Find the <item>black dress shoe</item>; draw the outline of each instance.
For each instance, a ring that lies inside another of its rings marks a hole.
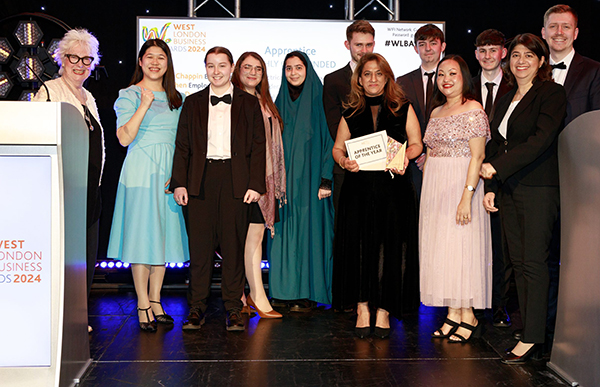
[[[183,330],[199,330],[205,322],[205,317],[203,313],[197,308],[191,308],[188,315],[187,320],[184,321],[182,327]]]
[[[243,331],[245,330],[245,326],[244,321],[241,316],[241,312],[238,310],[232,310],[227,312],[226,325],[227,332],[228,331]]]
[[[503,328],[507,328],[511,326],[512,324],[510,318],[505,309],[505,308],[501,307],[503,308],[497,308],[495,314],[494,312],[493,325],[494,327]]]
[[[541,360],[541,351],[542,345],[535,344],[526,352],[520,356],[515,355],[512,351],[507,354],[502,360],[502,363],[509,365],[516,365],[525,363],[530,357],[533,360]]]
[[[270,301],[271,306],[275,308],[287,308],[288,306],[288,302],[289,301],[272,298]]]
[[[522,329],[518,329],[514,331],[513,332],[513,338],[518,341],[522,341],[523,335],[523,331]]]
[[[314,305],[314,303],[313,302],[306,299],[302,299],[300,300],[295,300],[291,302],[290,307],[290,312],[298,312],[305,313],[309,312],[313,309]]]

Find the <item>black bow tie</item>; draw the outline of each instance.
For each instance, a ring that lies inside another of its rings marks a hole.
[[[551,64],[552,69],[559,69],[566,70],[567,68],[564,62],[562,62],[555,64]]]
[[[213,106],[218,104],[219,102],[223,102],[227,104],[231,104],[232,102],[232,98],[231,94],[227,94],[221,97],[214,96],[211,96],[211,103]]]

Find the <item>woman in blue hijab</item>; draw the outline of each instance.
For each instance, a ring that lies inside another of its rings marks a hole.
[[[333,166],[332,149],[333,143],[328,130],[322,103],[322,85],[307,55],[295,50],[285,57],[281,86],[275,103],[283,119],[283,143],[287,181],[287,205],[280,209],[280,222],[275,224],[275,234],[270,246],[270,296],[282,302],[274,304],[281,306],[284,302],[293,312],[309,312],[315,302],[331,304],[331,287],[333,231],[333,208],[331,200],[331,185]]]

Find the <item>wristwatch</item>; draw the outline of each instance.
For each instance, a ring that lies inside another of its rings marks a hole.
[[[473,192],[475,191],[475,187],[474,187],[470,185],[466,185],[465,187],[468,191]]]

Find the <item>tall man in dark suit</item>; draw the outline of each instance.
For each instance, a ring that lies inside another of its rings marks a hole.
[[[567,5],[559,4],[548,9],[544,15],[544,25],[541,32],[549,47],[550,55],[549,63],[553,68],[553,78],[555,82],[564,86],[567,97],[567,115],[565,121],[565,126],[580,115],[587,112],[600,109],[600,63],[578,54],[574,49],[573,45],[579,31],[577,27],[578,19],[576,11]],[[553,237],[548,260],[550,280],[547,331],[548,335],[546,343],[551,344],[553,337],[556,319],[560,260],[560,216],[553,233]]]
[[[351,87],[350,80],[353,72],[356,67],[359,60],[366,53],[372,53],[375,45],[374,39],[375,31],[369,22],[365,20],[357,20],[347,27],[346,32],[347,39],[344,44],[349,51],[351,56],[351,61],[344,67],[325,76],[324,80],[323,97],[323,101],[328,127],[334,142],[336,138],[338,126],[342,116],[343,109],[343,103],[347,102]],[[334,209],[337,215],[338,203],[344,176],[344,172],[335,159],[334,171],[333,198]]]
[[[233,69],[233,57],[225,47],[213,47],[206,53],[205,64],[210,86],[186,98],[179,119],[170,188],[177,203],[183,205],[189,239],[190,261],[190,281],[188,292],[189,315],[183,326],[183,330],[197,330],[203,325],[210,289],[215,248],[220,245],[223,258],[222,269],[222,297],[227,313],[226,326],[228,331],[242,331],[246,328],[240,314],[242,307],[241,297],[244,285],[244,247],[248,224],[249,204],[258,201],[260,194],[265,192],[265,135],[262,115],[257,98],[233,86],[229,79]]]
[[[576,11],[567,5],[558,4],[547,10],[544,16],[544,26],[542,30],[542,36],[546,41],[549,47],[550,55],[549,63],[553,66],[553,77],[556,83],[563,85],[567,94],[568,103],[567,108],[567,117],[565,121],[565,126],[580,115],[586,112],[600,109],[600,63],[580,55],[574,49],[573,44],[577,37],[579,31],[577,27],[578,17]]]
[[[476,98],[484,107],[486,114],[490,117],[499,99],[511,89],[501,67],[502,61],[506,56],[505,39],[503,32],[493,29],[488,29],[478,35],[475,44],[476,48],[475,55],[481,67],[481,71],[477,76],[473,77],[473,81]],[[512,271],[512,265],[505,261],[502,249],[502,241],[500,217],[498,212],[490,213],[493,252],[493,278],[492,295],[493,323],[494,327],[507,328],[512,325],[506,309],[509,281]]]
[[[414,36],[415,50],[421,59],[421,67],[396,79],[396,81],[402,88],[406,96],[413,106],[419,120],[422,136],[424,136],[431,111],[429,104],[434,89],[433,84],[435,80],[435,71],[446,46],[443,32],[436,26],[432,24],[426,24],[417,30]],[[413,182],[419,198],[420,197],[422,181],[422,168],[425,158],[425,153],[424,153],[413,162],[411,159],[410,166]]]

